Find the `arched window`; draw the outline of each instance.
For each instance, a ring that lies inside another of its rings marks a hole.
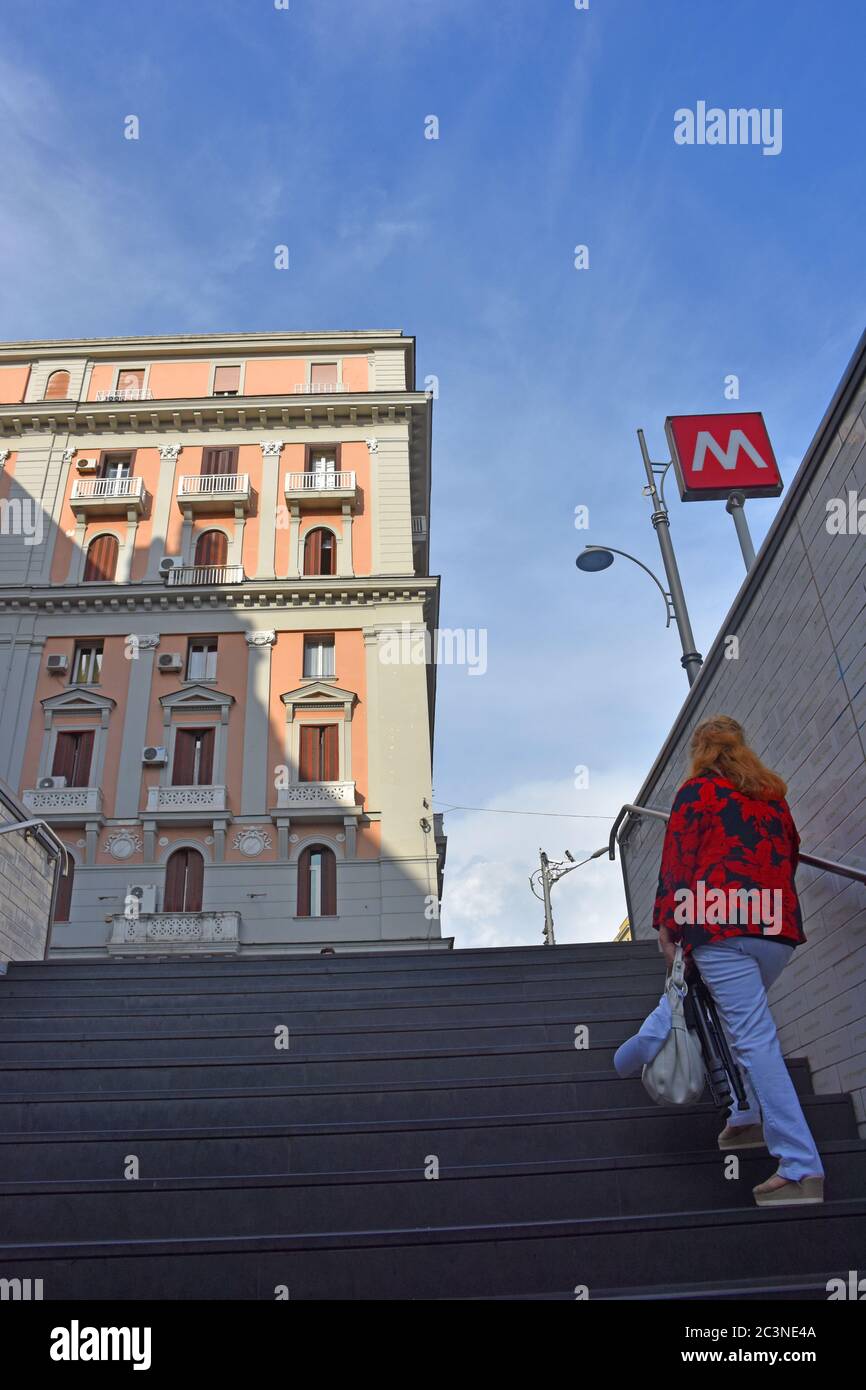
[[[209,530],[201,533],[198,538],[196,544],[194,565],[204,567],[216,567],[225,566],[227,562],[228,540],[224,532],[217,530]]]
[[[313,528],[306,536],[304,548],[304,574],[310,576],[330,576],[336,574],[336,538],[332,532],[323,528]]]
[[[71,855],[67,853],[66,859],[67,869],[66,873],[61,872],[58,879],[54,910],[53,921],[59,923],[65,923],[69,921],[70,915],[74,873],[74,861]]]
[[[336,860],[333,851],[322,845],[313,845],[304,849],[299,857],[298,866],[298,892],[297,915],[303,917],[335,916],[337,911],[336,888]]]
[[[116,536],[109,534],[103,534],[93,538],[88,547],[83,580],[87,582],[102,580],[111,580],[115,578],[118,556],[118,542]]]
[[[184,847],[175,851],[169,856],[166,866],[163,912],[200,912],[202,908],[204,860],[201,854],[193,848]]]
[[[59,370],[52,373],[47,380],[43,399],[68,399],[69,393],[70,373],[65,370]]]

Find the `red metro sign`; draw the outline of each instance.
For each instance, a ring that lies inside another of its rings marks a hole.
[[[665,427],[682,501],[726,498],[734,491],[743,493],[745,497],[764,497],[779,496],[784,488],[762,415],[758,412],[667,417]]]

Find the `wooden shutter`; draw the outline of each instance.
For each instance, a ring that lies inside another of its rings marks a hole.
[[[319,741],[320,731],[319,727],[305,723],[300,725],[300,743],[299,780],[305,782],[321,780],[319,774]]]
[[[336,886],[336,861],[335,856],[331,850],[325,847],[319,847],[322,861],[321,881],[321,912],[323,916],[335,916],[337,911]]]
[[[203,451],[201,470],[202,475],[229,475],[237,473],[237,465],[238,449],[233,447],[207,448]]]
[[[310,864],[311,852],[310,848],[305,848],[299,856],[298,867],[297,915],[306,917],[310,915],[311,898],[310,891]]]
[[[312,387],[318,386],[337,385],[338,375],[338,363],[312,363],[310,379]]]
[[[93,730],[87,730],[72,736],[75,740],[73,776],[71,785],[79,787],[87,787],[89,784],[94,738]]]
[[[216,366],[214,375],[213,394],[228,392],[238,393],[240,382],[240,365],[230,366]]]
[[[335,724],[329,724],[322,727],[321,757],[322,775],[321,781],[339,781],[339,727]]]
[[[304,573],[311,576],[320,574],[321,570],[322,544],[322,530],[313,528],[306,536],[304,548]]]
[[[52,775],[65,777],[69,785],[73,773],[75,754],[75,734],[61,731],[57,735],[52,766]]]
[[[186,851],[187,856],[184,910],[188,912],[198,912],[202,911],[203,891],[203,856],[193,848]]]
[[[215,741],[213,728],[201,731],[200,738],[198,785],[204,786],[212,784],[213,774],[214,747]]]
[[[336,539],[332,532],[321,532],[321,543],[320,566],[317,572],[321,575],[331,576],[335,575]]]
[[[74,862],[71,855],[67,855],[67,872],[59,875],[53,919],[56,922],[68,922],[70,915],[74,873]]]
[[[195,732],[187,729],[178,729],[176,733],[173,767],[172,772],[172,784],[176,786],[191,786],[194,769],[194,744]]]
[[[118,552],[118,543],[116,537],[109,534],[105,534],[93,539],[88,548],[85,569],[83,578],[85,582],[114,579],[116,571]]]
[[[69,371],[60,370],[52,373],[48,379],[43,399],[68,399],[70,378]]]
[[[186,879],[186,864],[187,850],[179,849],[171,854],[167,862],[163,903],[163,911],[168,912],[178,912],[184,910],[184,894]]]
[[[197,539],[195,554],[195,566],[210,567],[224,566],[227,561],[227,553],[228,541],[224,532],[213,530],[203,532]]]

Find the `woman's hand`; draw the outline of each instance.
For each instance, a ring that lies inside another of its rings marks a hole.
[[[675,958],[677,943],[666,926],[661,926],[658,932],[659,948],[665,958],[668,974],[672,970]]]

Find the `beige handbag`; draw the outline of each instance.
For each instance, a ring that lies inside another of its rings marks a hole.
[[[659,1104],[684,1105],[694,1104],[701,1099],[705,1086],[705,1071],[702,1051],[697,1037],[687,1028],[684,1011],[684,999],[689,989],[685,981],[685,965],[682,947],[677,945],[675,958],[665,989],[671,1010],[672,1020],[671,1032],[652,1061],[644,1066],[642,1072],[643,1085],[652,1099]]]

